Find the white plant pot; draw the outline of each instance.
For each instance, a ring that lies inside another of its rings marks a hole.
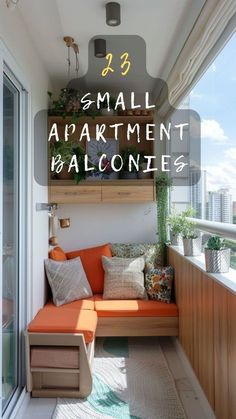
[[[170,240],[172,245],[175,246],[180,246],[181,244],[181,238],[180,234],[173,234],[171,230],[170,232]]]
[[[230,250],[231,249],[227,248],[225,249],[217,250],[205,249],[205,254],[206,272],[213,273],[225,273],[229,272],[230,264]]]
[[[104,116],[110,116],[114,115],[114,110],[112,109],[109,110],[105,108],[101,109],[101,115]]]
[[[197,256],[201,255],[201,248],[202,240],[201,236],[198,237],[193,239],[183,238],[184,254],[186,256]]]

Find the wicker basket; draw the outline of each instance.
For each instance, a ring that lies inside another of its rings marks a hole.
[[[227,248],[225,249],[217,250],[205,249],[206,272],[211,273],[225,273],[229,272],[230,262],[230,250],[231,249]]]

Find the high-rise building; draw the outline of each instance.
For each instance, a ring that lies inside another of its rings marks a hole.
[[[205,219],[206,219],[206,201],[207,197],[206,186],[206,170],[192,169],[190,171],[190,204],[193,209],[194,209],[196,218]]]
[[[233,216],[236,216],[236,201],[233,201],[232,205],[233,211]]]
[[[232,215],[232,195],[230,194],[228,189],[221,189],[215,192],[209,192],[208,195],[208,218],[211,222],[212,221],[227,223],[232,223],[233,218]]]

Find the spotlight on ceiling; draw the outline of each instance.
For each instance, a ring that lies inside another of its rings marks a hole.
[[[110,2],[106,4],[106,21],[107,25],[112,26],[116,26],[120,25],[121,21],[120,4],[116,2]]]
[[[102,58],[106,56],[106,40],[101,38],[99,38],[94,40],[94,53],[95,57],[100,58]]]

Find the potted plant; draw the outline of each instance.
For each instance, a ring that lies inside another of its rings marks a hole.
[[[230,262],[230,248],[227,248],[226,245],[225,240],[217,236],[211,236],[208,241],[205,250],[205,254],[206,272],[213,273],[225,273],[229,272]]]
[[[133,164],[130,172],[129,169],[129,156],[132,155],[135,160],[136,160],[139,153],[136,147],[135,146],[131,146],[126,148],[121,151],[121,156],[123,161],[123,165],[122,170],[120,173],[120,178],[125,179],[137,179],[137,175],[138,173]]]
[[[60,90],[58,98],[54,99],[52,92],[48,91],[49,102],[49,106],[48,115],[51,116],[61,116],[64,118],[70,116],[73,123],[77,123],[80,117],[84,116],[88,116],[95,117],[98,113],[95,106],[91,106],[88,110],[83,110],[81,106],[80,100],[80,96],[77,90],[70,88],[64,88]]]
[[[138,178],[141,179],[149,179],[151,176],[150,172],[147,172],[145,173],[142,171],[147,169],[147,161],[145,157],[146,153],[143,151],[142,151],[138,154],[140,154],[139,165]]]
[[[86,179],[86,173],[84,164],[85,150],[79,145],[74,145],[72,149],[74,154],[76,155],[77,161],[79,167],[79,171],[78,173],[76,172],[73,173],[73,176],[77,184],[81,181]]]
[[[100,106],[101,111],[101,115],[105,116],[114,115],[115,111],[114,111],[116,104],[116,98],[115,98],[111,96],[109,98],[109,106],[110,110],[108,110],[108,104],[107,100],[103,100],[105,101],[101,103],[101,108]]]
[[[167,224],[168,210],[169,194],[169,190],[172,184],[172,180],[166,173],[160,173],[156,178],[156,191],[157,213],[157,218],[158,238],[158,242],[160,246],[160,254],[161,263],[164,267],[166,263],[166,254],[167,232]]]
[[[169,225],[170,229],[170,238],[171,244],[176,246],[180,246],[181,242],[182,224],[183,217],[182,214],[177,213],[176,209],[174,206],[171,213],[168,217],[167,220],[167,224]]]
[[[50,160],[60,154],[61,158],[61,159],[64,163],[62,170],[58,173],[55,173],[56,178],[59,179],[64,180],[68,180],[73,179],[74,175],[73,171],[68,172],[69,167],[73,153],[73,146],[69,141],[67,142],[63,140],[59,140],[59,141],[54,143],[50,143]]]
[[[183,241],[184,253],[185,256],[199,256],[201,253],[201,237],[197,231],[196,230],[196,222],[190,220],[187,218],[193,216],[193,210],[190,206],[186,211],[182,212],[181,226],[182,232],[181,231]]]

